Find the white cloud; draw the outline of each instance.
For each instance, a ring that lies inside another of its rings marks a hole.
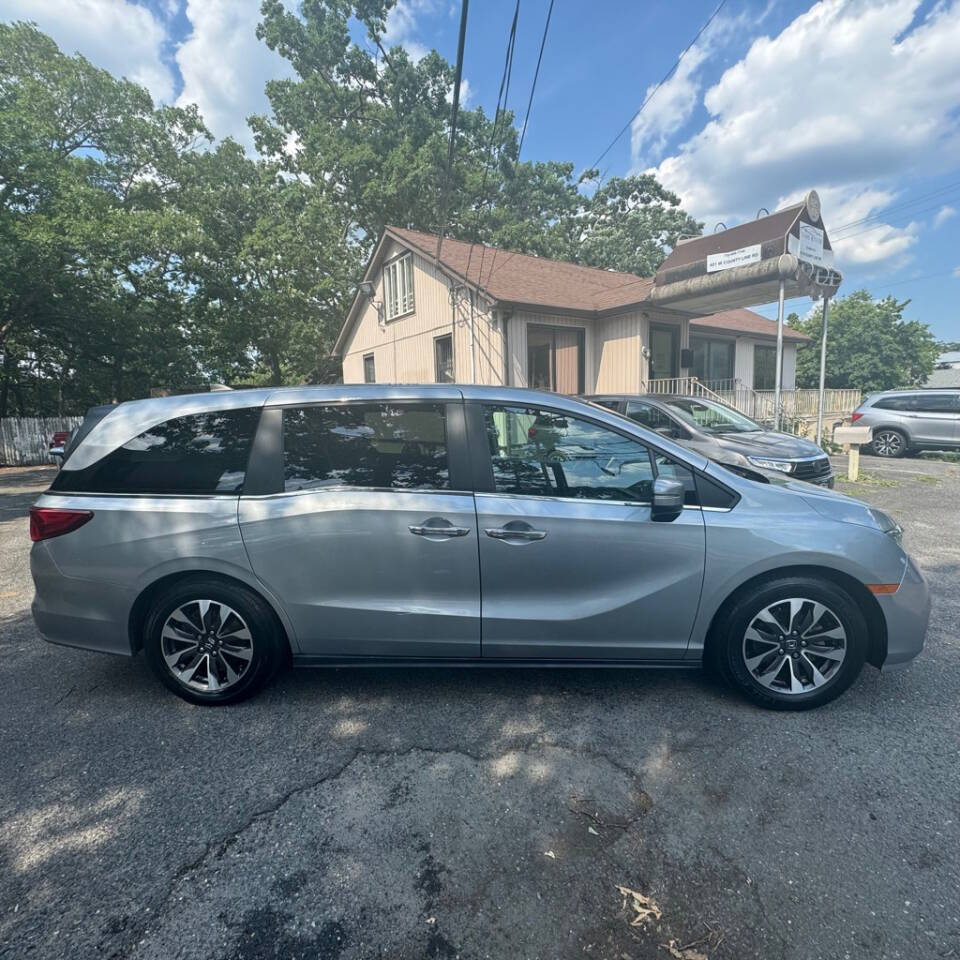
[[[41,4],[35,0],[0,0],[0,20],[33,20],[41,30],[51,36],[66,55],[80,53],[95,65],[146,87],[157,102],[170,102],[174,96],[175,82],[173,71],[163,58],[162,51],[166,36],[166,26],[144,6],[124,0],[45,0]]]
[[[435,12],[437,5],[436,0],[399,0],[387,15],[386,28],[381,38],[382,45],[388,50],[398,45],[404,48],[412,60],[417,61],[429,52],[428,48],[415,39],[418,18],[425,14],[429,15]]]
[[[253,113],[269,113],[269,104],[264,89],[267,80],[292,75],[292,70],[288,62],[272,51],[256,37],[256,26],[260,19],[259,4],[229,0],[186,0],[186,14],[192,26],[191,34],[177,47],[176,59],[185,83],[177,104],[196,103],[208,127],[219,138],[231,136],[252,151],[253,137],[245,121]]]
[[[953,271],[953,277],[960,279],[960,265],[958,265]]]
[[[933,225],[935,229],[939,228],[944,223],[956,215],[957,211],[953,206],[945,205],[937,212],[933,220]]]
[[[890,186],[902,173],[934,173],[960,162],[960,77],[956,52],[960,47],[960,0],[938,3],[926,17],[912,24],[921,0],[822,0],[787,26],[778,36],[756,38],[745,57],[724,73],[703,99],[711,118],[704,127],[653,171],[709,228],[717,219],[729,223],[753,217],[758,206],[775,207],[774,200],[798,196],[813,185],[822,193],[827,228],[883,209],[892,197]],[[903,254],[916,242],[917,224],[899,228],[866,224],[875,228],[840,246],[845,258],[864,263]]]
[[[697,40],[683,55],[675,71],[659,88],[653,83],[645,90],[641,104],[646,104],[631,125],[631,148],[634,166],[650,162],[661,156],[671,136],[678,132],[689,120],[699,102],[702,85],[701,68],[727,40],[751,28],[756,28],[770,12],[772,4],[757,16],[751,17],[745,12],[735,17],[717,17]]]

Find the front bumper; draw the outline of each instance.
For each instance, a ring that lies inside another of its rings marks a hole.
[[[929,621],[931,602],[927,584],[912,558],[908,557],[904,575],[899,588],[894,594],[876,596],[886,621],[887,633],[887,651],[881,669],[888,670],[905,664],[914,658],[922,651]]]

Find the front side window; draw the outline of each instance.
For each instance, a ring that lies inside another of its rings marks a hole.
[[[51,486],[51,491],[156,495],[192,495],[239,494],[243,489],[248,454],[260,415],[259,407],[191,415],[169,420],[149,429],[87,468],[75,471],[67,469],[60,472]]]
[[[435,354],[435,378],[438,383],[454,382],[452,335],[447,335],[435,338],[434,342]]]
[[[629,401],[626,410],[626,416],[651,430],[664,429],[676,429],[676,424],[659,408],[647,403],[636,401]]]
[[[585,499],[651,502],[654,474],[650,451],[642,443],[605,428],[566,414],[534,408],[487,406],[484,410],[496,492],[500,493]]]
[[[393,319],[414,310],[415,305],[412,254],[408,253],[388,264],[384,270],[385,298],[387,319]]]
[[[405,489],[446,489],[450,487],[444,406],[435,404],[365,403],[285,409],[283,415],[284,487],[286,491],[311,490],[342,486]]]

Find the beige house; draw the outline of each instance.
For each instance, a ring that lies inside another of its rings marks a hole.
[[[615,392],[688,392],[694,378],[716,392],[773,390],[776,364],[776,323],[742,307],[702,317],[656,305],[648,300],[655,279],[532,256],[388,226],[377,245],[335,346],[346,383],[377,382],[409,383],[458,382],[535,387],[569,394]],[[788,328],[784,338],[783,389],[794,388],[797,346],[809,338]]]

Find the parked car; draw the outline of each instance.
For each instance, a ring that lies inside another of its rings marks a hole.
[[[870,426],[873,430],[871,452],[878,456],[892,458],[905,456],[908,452],[929,449],[948,449],[960,447],[960,388],[947,389],[921,389],[888,391],[869,395],[852,415],[852,422],[858,426]]]
[[[757,704],[799,710],[827,702],[852,684],[865,661],[883,669],[905,663],[921,651],[929,613],[928,587],[900,544],[900,528],[889,516],[854,499],[786,478],[780,486],[747,480],[674,440],[596,405],[534,390],[447,385],[342,386],[266,389],[154,399],[119,404],[87,430],[31,513],[33,614],[42,635],[56,643],[125,655],[144,652],[163,684],[189,701],[205,704],[234,702],[260,689],[287,658],[299,666],[476,664],[695,667],[707,660]]]
[[[62,460],[65,454],[65,449],[69,443],[72,431],[57,431],[51,436],[48,447],[48,452],[50,456],[56,457]]]
[[[611,409],[720,463],[766,477],[773,471],[801,480],[832,488],[835,480],[829,458],[820,447],[811,441],[791,434],[770,430],[729,406],[704,396],[659,395],[605,395],[586,398]]]

